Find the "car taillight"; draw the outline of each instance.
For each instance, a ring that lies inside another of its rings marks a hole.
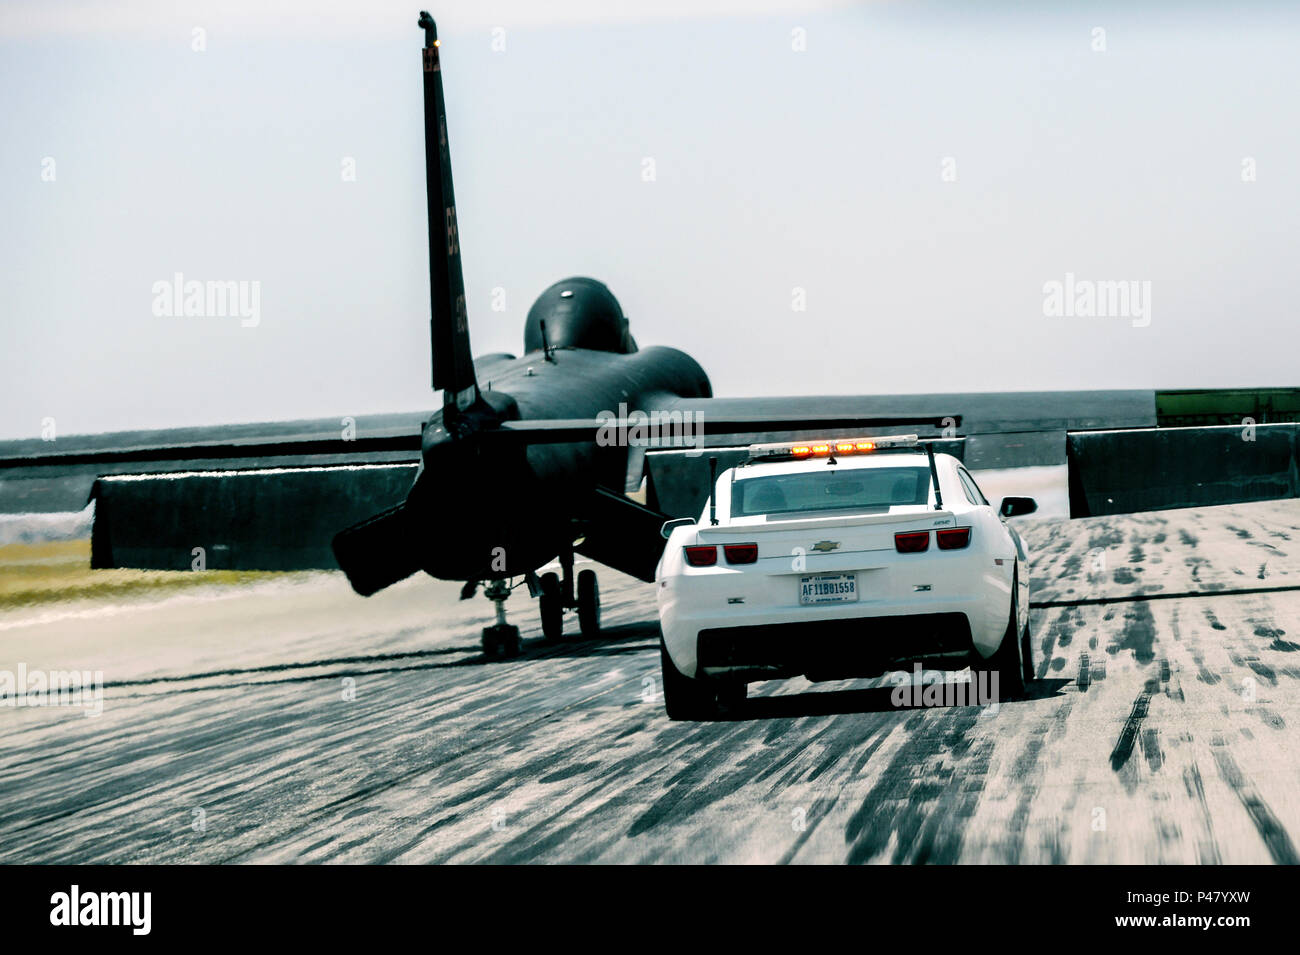
[[[724,551],[727,562],[733,564],[747,564],[756,562],[758,554],[758,548],[756,543],[724,544]]]
[[[929,531],[919,532],[895,533],[895,540],[896,550],[901,553],[917,553],[927,551],[929,544]]]
[[[701,567],[717,565],[717,546],[709,545],[705,546],[688,546],[684,548],[686,560],[692,566]]]
[[[970,543],[971,527],[944,529],[936,531],[937,544],[940,549],[959,549],[967,547]]]

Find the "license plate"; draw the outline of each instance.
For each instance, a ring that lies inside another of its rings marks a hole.
[[[857,601],[856,579],[854,574],[808,575],[800,579],[800,604],[805,605]]]

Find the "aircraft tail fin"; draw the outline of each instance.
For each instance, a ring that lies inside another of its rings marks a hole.
[[[468,329],[458,227],[452,177],[436,24],[427,12],[420,12],[419,26],[425,30],[425,46],[422,50],[430,271],[431,315],[432,387],[444,391],[444,406],[464,411],[479,398],[473,365]]]

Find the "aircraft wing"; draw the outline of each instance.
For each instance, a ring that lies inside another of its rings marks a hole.
[[[403,414],[141,432],[0,443],[0,513],[78,511],[94,501],[92,566],[187,570],[200,564],[210,569],[284,570],[337,568],[331,541],[340,530],[359,524],[382,532],[391,523],[371,519],[400,508],[418,472],[423,414]],[[897,416],[815,408],[815,399],[797,399],[801,407],[784,411],[772,400],[728,402],[726,408],[671,398],[662,403],[662,412],[691,412],[694,424],[710,443],[811,429],[818,431],[899,429],[933,431],[951,417],[936,412]],[[623,488],[599,489],[582,518],[586,532],[580,552],[646,580],[651,576],[662,545],[657,528],[668,517],[653,501],[642,505],[623,496]],[[487,443],[530,444],[596,440],[604,421],[565,419],[511,422],[482,436]],[[629,470],[640,484],[646,446],[628,446]]]
[[[647,416],[645,427],[654,428],[657,421],[663,434],[640,439],[646,446],[663,447],[680,445],[678,438],[700,437],[710,439],[702,446],[727,444],[724,438],[743,439],[746,444],[762,441],[767,434],[788,435],[803,432],[831,435],[839,431],[852,430],[858,433],[904,428],[940,431],[946,427],[954,430],[960,426],[961,415],[928,414],[900,415],[815,411],[781,413],[774,409],[756,408],[748,411],[734,407],[719,415],[709,408],[710,399],[681,399],[656,410],[653,416]],[[601,432],[617,435],[620,421],[611,414],[610,418],[507,421],[494,431],[485,433],[485,439],[506,444],[569,443],[600,439]],[[631,414],[623,424],[624,429],[637,426],[637,420]],[[626,444],[628,439],[620,435],[618,441]]]
[[[717,458],[719,471],[742,459],[749,443],[902,431],[938,440],[936,447],[972,463],[970,454],[1013,456],[1039,436],[1060,446],[1060,463],[1069,465],[1071,514],[1082,516],[1298,495],[1296,427],[1284,424],[1243,428],[1155,428],[1142,397],[1115,392],[1093,409],[1077,395],[1056,409],[1057,396],[903,396],[683,399],[667,396],[654,407],[671,426],[632,442],[606,419],[515,420],[480,435],[485,442],[525,445],[600,440],[601,435],[627,447],[627,480],[624,488],[600,488],[581,518],[586,530],[579,552],[645,580],[650,578],[662,544],[656,527],[669,517],[698,516],[707,496],[709,457]],[[418,471],[423,413],[142,432],[0,443],[0,513],[76,511],[95,501],[92,566],[190,569],[200,553],[207,568],[283,570],[336,568],[330,541],[339,531],[401,507]]]

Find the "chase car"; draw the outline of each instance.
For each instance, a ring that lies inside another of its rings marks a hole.
[[[1025,545],[1007,518],[1037,510],[1032,498],[1008,497],[995,510],[960,461],[910,435],[753,445],[745,462],[718,475],[702,518],[668,521],[662,530],[668,541],[656,572],[664,698],[672,719],[705,719],[744,700],[749,682],[802,676],[817,681],[870,677],[922,663],[928,668],[986,670],[1003,698],[1016,695],[1033,676],[1029,631],[1029,583]]]

